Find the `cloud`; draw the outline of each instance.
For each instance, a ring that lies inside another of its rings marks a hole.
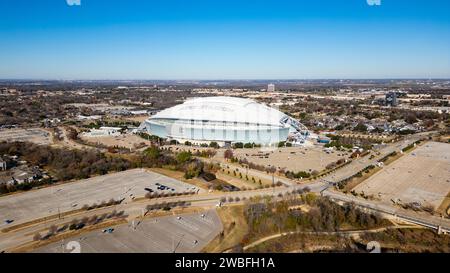
[[[75,6],[73,5],[80,6],[81,4],[81,0],[66,0],[66,3],[70,6]]]

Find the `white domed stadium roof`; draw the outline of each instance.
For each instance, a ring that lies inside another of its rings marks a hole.
[[[192,120],[228,122],[233,122],[255,124],[275,126],[285,127],[287,125],[281,120],[286,119],[287,115],[275,109],[256,102],[254,100],[234,97],[218,96],[216,97],[205,97],[190,99],[181,104],[164,110],[152,116],[150,119]]]

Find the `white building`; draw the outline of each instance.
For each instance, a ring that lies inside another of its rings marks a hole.
[[[288,137],[293,138],[305,138],[308,134],[307,128],[298,121],[275,109],[248,99],[233,97],[222,97],[207,97],[192,99],[188,100],[182,104],[166,109],[154,115],[145,121],[145,128],[149,133],[163,138],[174,139],[181,142],[188,141],[195,143],[199,143],[211,141],[215,141],[221,144],[235,143],[237,142],[262,144],[266,145],[277,143],[281,141],[286,141]]]
[[[275,90],[275,85],[273,84],[268,84],[268,86],[267,91],[270,92],[274,92]]]
[[[98,120],[102,118],[102,116],[98,115],[85,116],[83,115],[78,115],[77,118],[79,120]]]
[[[147,110],[132,110],[129,112],[133,115],[146,115],[148,114]]]
[[[122,128],[118,127],[101,127],[98,129],[91,129],[90,132],[84,134],[87,136],[90,137],[114,136],[119,136],[121,133]]]

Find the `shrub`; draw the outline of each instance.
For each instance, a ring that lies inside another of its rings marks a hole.
[[[217,142],[213,141],[211,143],[210,141],[209,147],[214,148],[219,148],[219,146]]]
[[[178,163],[182,164],[187,162],[191,160],[192,156],[191,152],[188,152],[185,151],[178,153],[176,157],[176,158],[178,162]]]
[[[40,233],[36,233],[35,235],[34,233],[33,239],[34,241],[38,241],[42,239],[42,237]]]
[[[236,142],[238,143],[234,143],[233,147],[236,149],[239,148],[243,148],[244,146],[245,145],[241,142]]]
[[[253,148],[254,147],[254,143],[245,143],[244,146],[244,148]]]

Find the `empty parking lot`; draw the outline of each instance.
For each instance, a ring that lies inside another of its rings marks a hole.
[[[44,130],[37,128],[32,128],[30,129],[4,129],[0,130],[0,141],[7,141],[11,142],[15,141],[28,142],[32,142],[38,144],[50,144],[52,140],[50,133]]]
[[[450,144],[434,142],[428,142],[384,168],[380,171],[353,189],[358,193],[363,192],[367,195],[372,195],[379,198],[384,201],[391,203],[391,200],[399,201],[403,203],[409,203],[416,202],[423,206],[430,205],[437,209],[450,191]]]
[[[222,231],[222,224],[215,210],[210,210],[202,214],[200,213],[186,214],[180,215],[180,219],[176,216],[168,216],[149,219],[137,224],[135,229],[131,224],[126,224],[114,227],[114,231],[110,233],[99,230],[91,232],[69,239],[67,239],[63,242],[54,243],[36,250],[35,252],[53,253],[62,252],[70,252],[66,248],[68,242],[75,241],[80,244],[82,253],[130,253],[143,252],[147,253],[198,252],[209,242]]]
[[[349,153],[345,152],[334,151],[327,153],[323,151],[323,147],[319,145],[308,147],[286,147],[281,149],[267,150],[261,149],[259,148],[237,149],[233,151],[235,156],[239,158],[244,158],[253,163],[266,166],[274,166],[278,168],[284,168],[287,170],[298,172],[299,171],[311,171],[315,170],[320,171],[324,169],[327,165],[340,159],[349,157]],[[216,157],[223,160],[223,152],[218,152]]]
[[[53,186],[37,190],[0,197],[0,213],[2,222],[6,219],[14,220],[14,224],[55,214],[76,209],[85,205],[99,204],[104,201],[106,202],[112,199],[119,200],[125,198],[125,202],[129,201],[134,197],[143,197],[147,192],[146,188],[152,189],[156,192],[174,192],[203,191],[194,186],[163,175],[141,169],[134,169],[126,171],[115,173],[69,183]],[[158,190],[158,184],[169,188],[162,190]]]

